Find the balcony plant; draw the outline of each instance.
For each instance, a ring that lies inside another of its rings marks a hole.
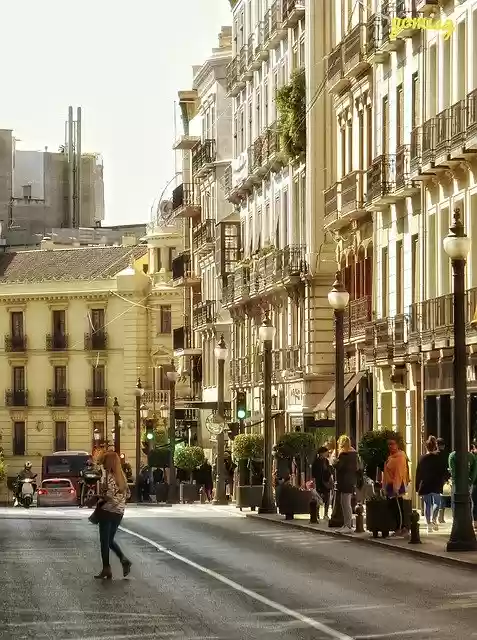
[[[280,141],[280,147],[289,160],[294,160],[303,156],[306,151],[306,91],[305,70],[303,68],[293,71],[289,83],[277,90],[276,95],[276,104],[279,116],[278,119],[278,130]]]
[[[249,507],[253,510],[261,503],[263,488],[262,484],[263,474],[263,461],[264,439],[262,434],[240,434],[235,437],[233,444],[233,456],[238,466],[238,484],[236,494],[236,506],[241,509],[244,507]]]
[[[180,445],[175,448],[174,462],[177,469],[182,470],[187,478],[187,482],[181,482],[181,486],[180,490],[183,502],[193,502],[199,499],[199,493],[197,484],[191,484],[192,473],[202,465],[205,461],[204,449],[198,446]]]
[[[287,519],[293,519],[295,514],[309,513],[309,507],[311,500],[311,492],[300,487],[292,486],[290,482],[290,474],[288,470],[292,468],[293,462],[298,465],[298,476],[301,480],[303,470],[306,481],[310,465],[316,453],[315,439],[311,433],[295,431],[284,434],[278,442],[275,448],[275,453],[277,460],[277,474],[281,479],[277,491],[277,500],[279,512],[285,515]]]

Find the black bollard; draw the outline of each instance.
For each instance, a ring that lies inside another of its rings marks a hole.
[[[365,532],[364,527],[364,508],[363,506],[360,502],[356,507],[356,515],[355,532],[358,533],[363,533]]]
[[[411,524],[409,544],[421,544],[420,533],[420,527],[419,523],[420,517],[418,510],[413,510],[411,516]]]
[[[314,500],[310,502],[309,508],[310,518],[309,522],[310,524],[314,524],[318,523],[317,513],[318,511],[318,506],[317,502]]]

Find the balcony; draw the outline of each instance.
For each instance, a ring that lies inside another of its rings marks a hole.
[[[261,69],[262,61],[267,59],[269,56],[269,52],[264,45],[264,31],[263,22],[257,25],[255,30],[254,47],[252,64],[252,68],[255,70]]]
[[[416,12],[424,12],[427,10],[438,10],[439,8],[439,0],[415,0]]]
[[[86,406],[91,408],[98,407],[107,407],[107,399],[108,397],[107,390],[103,389],[98,390],[87,390],[85,393],[85,402]]]
[[[275,0],[270,8],[266,13],[264,18],[264,22],[268,23],[268,37],[265,43],[270,49],[274,49],[277,45],[286,35],[286,29],[283,24],[282,13],[282,0]]]
[[[343,68],[344,76],[351,78],[356,77],[369,67],[369,65],[366,54],[366,24],[357,24],[344,39],[343,54]]]
[[[404,314],[397,314],[392,320],[392,331],[393,353],[393,358],[395,363],[400,359],[404,359],[408,353],[408,317]]]
[[[460,159],[464,158],[466,135],[468,105],[466,100],[461,100],[453,105],[450,109],[450,154],[452,159]]]
[[[90,351],[97,351],[106,350],[108,347],[108,334],[103,330],[97,330],[99,331],[94,331],[84,334],[84,349]]]
[[[422,127],[417,127],[411,131],[410,156],[410,177],[412,181],[418,179],[421,173],[422,161]]]
[[[372,303],[371,296],[367,295],[357,299],[351,300],[347,309],[345,312],[345,324],[349,329],[345,333],[345,340],[358,341],[365,339],[366,327],[372,319]]]
[[[369,64],[384,62],[387,56],[381,50],[383,34],[383,17],[379,14],[373,14],[368,20],[366,27],[366,57]]]
[[[356,170],[343,177],[341,181],[341,210],[339,214],[339,220],[342,225],[347,224],[353,219],[357,219],[367,214],[364,207],[364,194],[365,172],[360,170]]]
[[[5,405],[8,407],[28,407],[28,391],[24,390],[5,390]]]
[[[261,151],[262,161],[262,165],[261,169],[267,174],[270,170],[277,171],[285,162],[280,152],[281,151],[280,144],[280,137],[278,131],[277,124],[275,123],[268,127],[262,136],[262,147]]]
[[[421,326],[420,303],[414,303],[409,307],[408,322],[408,354],[420,352],[421,342]]]
[[[211,219],[204,220],[195,227],[193,231],[193,251],[198,254],[206,254],[211,252],[214,250],[215,236],[215,221]]]
[[[155,404],[159,407],[164,406],[169,406],[169,390],[159,389],[160,390],[145,389],[144,394],[142,397],[142,402],[152,405]]]
[[[228,200],[230,196],[233,189],[233,185],[232,176],[233,178],[232,166],[229,164],[225,169],[223,178],[224,192],[225,198]]]
[[[328,56],[327,63],[326,74],[328,91],[331,93],[339,94],[348,86],[349,80],[344,75],[343,45],[339,43]]]
[[[397,34],[397,38],[411,38],[418,30],[418,26],[416,14],[415,0],[395,0],[395,16],[401,20],[399,28],[399,33]]]
[[[395,17],[395,0],[382,0],[380,16],[382,20],[381,43],[381,53],[386,54],[398,48],[399,43],[395,38],[391,39],[391,32],[392,18]]]
[[[395,179],[395,184],[396,192],[403,196],[407,196],[411,195],[419,190],[419,186],[414,183],[411,178],[411,145],[400,145],[397,150],[396,156]]]
[[[193,310],[193,328],[198,329],[202,328],[208,325],[212,325],[217,321],[216,300],[207,300],[194,305]]]
[[[265,173],[263,166],[263,147],[264,141],[263,136],[258,136],[260,137],[256,138],[248,150],[249,160],[249,174],[252,178],[255,176],[257,184],[261,182],[261,178]]]
[[[380,206],[389,204],[398,200],[394,194],[396,185],[396,156],[392,154],[382,154],[373,161],[372,165],[367,171],[367,184],[366,205],[369,210],[379,210]]]
[[[232,97],[234,97],[245,87],[246,83],[244,76],[246,58],[244,59],[237,54],[227,66],[226,71],[226,80],[227,94]]]
[[[324,228],[331,228],[337,224],[335,223],[339,220],[341,201],[341,183],[337,182],[324,192],[324,206],[325,210],[324,215]]]
[[[172,260],[172,282],[173,286],[179,286],[190,285],[188,286],[200,285],[201,281],[199,277],[194,273],[192,260],[188,254],[181,254]]]
[[[200,199],[198,186],[191,183],[182,183],[172,191],[172,209],[174,217],[179,217],[190,218],[200,215]]]
[[[48,390],[46,396],[46,405],[49,407],[66,407],[70,406],[70,390]]]
[[[393,359],[393,325],[392,318],[385,318],[375,321],[375,337],[376,339],[375,356],[376,361],[389,361]]]
[[[285,28],[294,28],[299,21],[305,16],[305,0],[282,0],[282,26]]]
[[[183,326],[173,330],[173,350],[175,356],[186,355],[200,355],[203,350],[194,347],[193,332],[192,328],[188,325]]]
[[[253,71],[253,63],[255,55],[255,48],[256,50],[255,44],[256,34],[252,32],[249,36],[247,44],[247,59],[246,64],[247,72]]]
[[[27,348],[27,340],[26,336],[22,335],[6,335],[4,345],[5,343],[5,352],[17,352],[22,353],[26,352]]]
[[[432,118],[423,123],[422,128],[421,148],[422,160],[422,172],[425,173],[429,172],[434,173],[432,170],[435,165],[435,156],[436,122],[436,118]]]
[[[306,260],[306,247],[298,245],[289,245],[277,253],[281,256],[280,260],[282,273],[281,274],[281,278],[283,281],[287,281],[291,278],[296,278],[305,275],[308,271],[308,266]],[[277,269],[277,282],[280,282],[280,276],[279,269]],[[277,267],[279,263],[277,259]]]
[[[68,335],[59,333],[54,333],[52,334],[47,334],[46,339],[46,350],[51,351],[64,351],[68,349]]]
[[[250,295],[250,281],[251,277],[250,272],[250,264],[242,262],[238,264],[237,268],[232,276],[233,282],[233,294],[232,299],[236,302],[249,299]]]
[[[365,359],[367,364],[374,363],[376,356],[376,336],[375,323],[371,322],[365,326],[365,330],[364,351]]]
[[[477,153],[477,88],[467,95],[467,111],[466,134],[466,150],[473,153]]]
[[[251,361],[249,356],[232,359],[230,364],[231,386],[239,388],[249,385],[251,382],[252,377],[251,372]]]
[[[195,177],[202,177],[214,168],[214,164],[216,160],[216,142],[212,139],[206,139],[198,145],[192,152],[192,171]]]

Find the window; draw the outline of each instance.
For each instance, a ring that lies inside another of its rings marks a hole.
[[[389,144],[388,135],[389,105],[388,98],[386,95],[382,100],[382,154],[388,154]]]
[[[161,305],[159,309],[158,320],[158,333],[165,334],[170,334],[172,329],[171,316],[171,305]]]
[[[67,451],[67,426],[65,421],[56,421],[54,427],[54,451]]]
[[[94,442],[100,444],[104,441],[105,437],[105,433],[104,422],[102,421],[94,421],[93,424],[93,439],[96,441]]]
[[[367,131],[366,134],[367,138],[366,145],[367,166],[369,167],[372,165],[373,157],[373,141],[372,137],[373,133],[373,124],[372,109],[371,105],[367,105],[366,110],[366,127]]]
[[[13,389],[15,393],[21,392],[20,393],[25,391],[25,368],[22,366],[13,367]]]
[[[159,272],[160,271],[162,267],[162,263],[161,250],[160,248],[156,248],[154,251],[155,259],[155,272]]]
[[[245,149],[245,119],[243,106],[240,110],[239,115],[239,152],[242,153]]]
[[[419,243],[418,234],[412,236],[411,241],[412,282],[412,303],[415,303],[419,301],[420,270],[419,253]]]
[[[13,427],[13,456],[24,456],[26,452],[26,439],[25,422],[14,422]]]
[[[388,248],[386,247],[382,249],[382,266],[381,270],[382,276],[382,295],[381,314],[384,319],[388,316],[388,277],[389,265]]]
[[[360,171],[364,170],[364,155],[365,151],[364,146],[364,112],[360,110],[358,118],[358,155],[359,153],[358,162],[358,168]]]
[[[174,247],[169,247],[168,254],[168,266],[167,271],[172,271],[172,262],[176,254],[176,248]]]
[[[353,168],[353,133],[352,120],[350,119],[347,123],[347,133],[348,137],[347,154],[347,169],[348,167],[347,173],[352,172]]]
[[[402,239],[396,243],[396,314],[402,314],[404,310],[404,281],[403,272],[404,264],[403,243]]]
[[[105,316],[104,309],[92,309],[90,313],[91,324],[94,331],[98,331],[104,328],[105,320]]]
[[[264,85],[264,127],[268,127],[268,117],[269,103],[269,99],[268,82],[265,82]]]
[[[10,317],[11,323],[11,334],[13,338],[23,338],[24,332],[23,312],[12,312]]]
[[[260,136],[262,126],[261,121],[261,98],[260,91],[261,90],[257,89],[256,94],[256,137]]]
[[[248,102],[247,111],[248,115],[247,132],[247,144],[249,145],[252,143],[253,139],[253,104],[251,100]]]
[[[98,365],[93,368],[93,395],[96,397],[100,397],[104,395],[105,389],[105,365]]]
[[[404,107],[403,92],[403,88],[402,84],[397,87],[396,94],[396,132],[397,148],[403,144],[404,136]]]
[[[341,141],[341,177],[344,177],[346,174],[346,130],[344,127],[340,129]]]
[[[418,126],[419,122],[419,89],[418,74],[419,73],[415,72],[412,77],[412,94],[411,117],[411,128],[414,129]]]
[[[54,366],[54,386],[55,392],[65,391],[67,387],[67,370],[66,366]]]
[[[54,310],[52,315],[53,331],[54,335],[64,336],[66,331],[66,314],[64,310]]]

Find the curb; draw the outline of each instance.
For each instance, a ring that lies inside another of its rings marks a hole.
[[[451,556],[445,556],[421,549],[419,545],[395,546],[379,539],[375,539],[371,537],[360,537],[353,535],[342,533],[338,531],[318,529],[308,524],[302,524],[295,521],[278,520],[267,518],[255,513],[248,513],[245,517],[257,520],[263,523],[268,523],[297,530],[302,530],[323,536],[341,538],[360,544],[371,546],[378,546],[382,549],[393,551],[426,560],[453,567],[458,566],[465,569],[472,570],[477,569],[477,563],[463,558],[459,558]]]

